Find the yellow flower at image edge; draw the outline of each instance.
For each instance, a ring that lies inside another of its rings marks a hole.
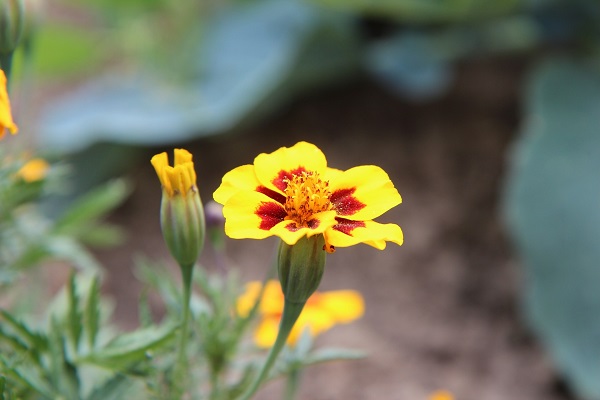
[[[313,337],[328,330],[337,324],[348,323],[361,317],[364,313],[364,301],[360,293],[350,290],[342,290],[338,291],[315,292],[307,301],[287,340],[287,344],[295,344],[302,332],[308,329],[309,334]],[[284,296],[278,281],[272,280],[267,282],[259,308],[259,324],[255,332],[254,338],[256,345],[262,348],[270,348],[275,342],[284,305]],[[256,280],[246,285],[246,291],[238,298],[236,306],[238,314],[243,317],[248,315],[261,291],[262,284]]]
[[[271,236],[278,236],[289,245],[294,245],[301,237],[324,235],[326,251],[332,252],[337,247],[345,247],[364,242],[378,249],[385,249],[387,240],[401,245],[403,241],[402,231],[397,224],[380,224],[372,220],[402,202],[401,197],[386,173],[380,167],[369,165],[356,167],[343,171],[328,167],[325,155],[315,145],[305,142],[300,142],[289,148],[283,147],[270,154],[262,153],[254,159],[254,164],[240,166],[227,173],[213,196],[216,201],[224,206],[223,211],[226,220],[225,231],[229,237],[238,239],[245,238],[262,239]]]
[[[0,140],[4,136],[7,129],[8,129],[10,133],[14,135],[18,132],[18,127],[14,122],[12,118],[11,108],[6,86],[7,82],[6,76],[2,70],[0,70]]]

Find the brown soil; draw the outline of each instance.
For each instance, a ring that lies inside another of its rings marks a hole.
[[[403,204],[386,214],[380,221],[400,223],[406,236],[403,247],[392,245],[382,252],[363,245],[341,250],[330,256],[321,289],[356,289],[363,293],[367,307],[366,316],[351,325],[337,327],[319,338],[318,344],[361,348],[370,355],[363,360],[331,363],[312,368],[304,375],[300,399],[377,399],[422,400],[436,389],[447,388],[461,400],[567,400],[549,361],[522,321],[519,304],[520,271],[502,224],[500,203],[510,146],[520,124],[520,96],[527,60],[495,59],[461,65],[456,85],[443,99],[423,104],[406,103],[367,80],[295,101],[270,120],[231,136],[183,144],[194,152],[203,199],[207,202],[226,170],[251,161],[255,155],[307,139],[322,148],[331,166],[343,169],[362,164],[377,164],[387,171],[403,197]],[[168,261],[158,224],[160,191],[150,163],[144,161],[129,174],[136,187],[130,200],[112,217],[131,232],[127,245],[97,254],[109,270],[107,288],[117,301],[116,318],[125,326],[132,326],[140,288],[131,271],[132,254],[141,253]],[[275,241],[228,241],[228,255],[246,279],[261,279],[270,260]],[[273,384],[261,391],[260,399],[279,398],[280,384]],[[148,160],[158,149],[148,150]]]

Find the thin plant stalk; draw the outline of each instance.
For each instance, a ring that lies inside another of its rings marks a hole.
[[[289,335],[305,304],[306,303],[293,303],[286,300],[285,302],[278,333],[276,340],[268,355],[260,373],[253,383],[250,388],[242,398],[242,400],[250,400],[268,376],[270,371],[274,364],[279,354],[285,345]]]

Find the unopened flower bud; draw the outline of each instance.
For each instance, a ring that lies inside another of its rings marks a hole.
[[[8,54],[13,52],[16,48],[19,42],[23,30],[24,22],[24,5],[23,0],[0,0],[0,54]]]
[[[164,239],[172,255],[181,266],[188,268],[194,265],[202,249],[205,235],[205,223],[204,212],[196,184],[196,177],[191,154],[184,149],[176,149],[174,167],[169,166],[167,153],[162,153],[154,156],[151,161],[161,182],[163,189],[161,208],[161,227]]]
[[[325,266],[326,252],[322,250],[325,244],[323,235],[314,235],[310,237],[304,237],[300,239],[293,245],[289,245],[281,240],[278,257],[278,272],[281,285],[286,301],[293,303],[300,304],[305,303],[311,295],[315,292],[319,285],[324,271]]]

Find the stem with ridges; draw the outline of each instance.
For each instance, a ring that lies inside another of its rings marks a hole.
[[[263,382],[267,377],[279,354],[285,345],[288,337],[305,304],[306,303],[292,303],[286,300],[284,304],[283,312],[276,341],[271,349],[260,373],[253,383],[250,388],[242,398],[242,400],[249,400],[255,393]]]

